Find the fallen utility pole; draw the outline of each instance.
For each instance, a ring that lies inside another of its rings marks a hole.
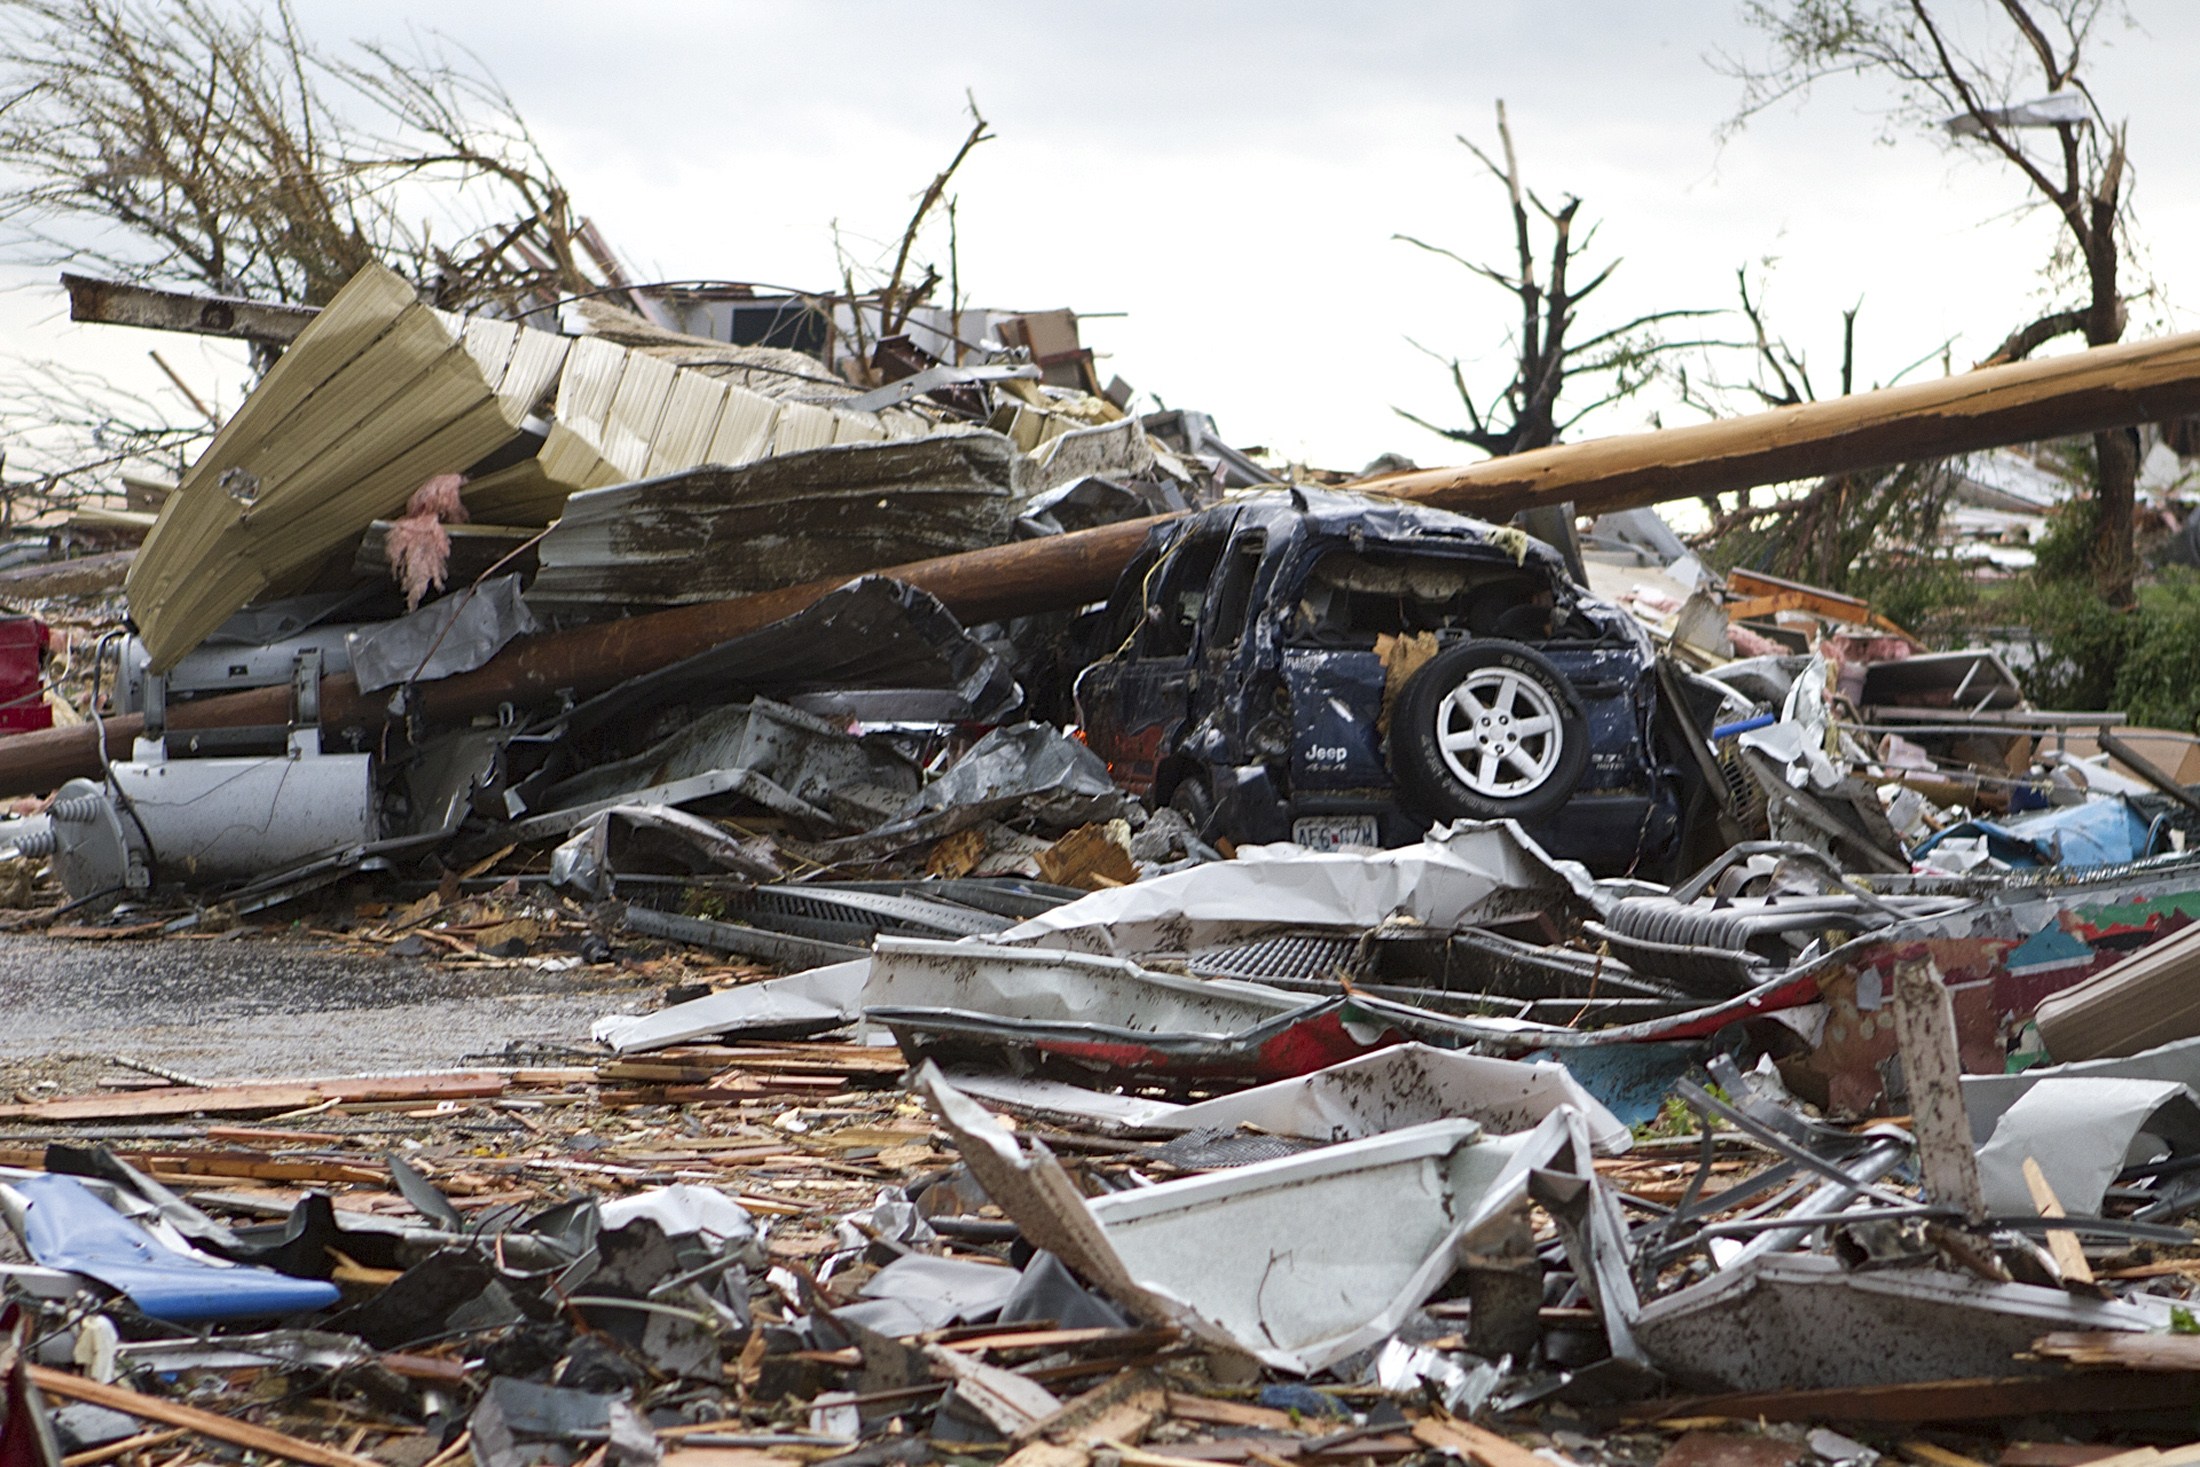
[[[1489,518],[1569,499],[1589,513],[2200,414],[2200,333],[2091,350],[1706,424],[1562,445],[1460,468],[1423,470],[1361,482],[1355,488]],[[517,641],[484,667],[412,689],[413,708],[432,721],[457,720],[570,692],[585,697],[802,610],[840,580],[660,611]],[[878,571],[929,591],[968,624],[1069,608],[1105,598],[1158,517],[931,559]],[[41,793],[99,770],[99,727],[89,724],[19,734],[0,741],[0,795]],[[175,729],[281,723],[291,694],[285,686],[172,704],[168,723]],[[323,684],[322,723],[332,729],[379,726],[394,712],[387,696],[364,697],[347,676]],[[109,749],[123,755],[140,726],[134,716],[103,721]]]
[[[1571,500],[1584,515],[1847,473],[2150,422],[2166,422],[2200,411],[2200,333],[2190,333],[1961,373],[1949,377],[1700,424],[1558,445],[1461,467],[1418,470],[1362,481],[1358,488],[1490,518]]]
[[[569,691],[582,698],[795,614],[847,580],[838,577],[721,602],[700,603],[523,639],[476,671],[412,687],[408,709],[431,721],[458,721],[510,704],[523,707]],[[1121,571],[1162,516],[889,567],[877,572],[931,592],[967,623],[976,623],[1104,599]],[[143,721],[135,714],[0,738],[0,794],[34,794],[49,791],[72,778],[98,775],[102,731],[110,758],[126,758]],[[177,734],[200,728],[282,724],[289,717],[292,689],[283,685],[168,704],[167,727]],[[324,728],[377,728],[398,712],[390,692],[363,695],[350,675],[325,678],[320,703]]]

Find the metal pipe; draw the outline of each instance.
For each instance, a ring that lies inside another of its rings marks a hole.
[[[1831,1218],[1847,1210],[1871,1186],[1889,1174],[1911,1154],[1907,1137],[1883,1134],[1873,1145],[1839,1168],[1852,1179],[1849,1183],[1829,1182],[1809,1193],[1788,1215],[1789,1220],[1815,1220],[1766,1232],[1751,1242],[1721,1267],[1732,1269],[1764,1254],[1793,1248]]]

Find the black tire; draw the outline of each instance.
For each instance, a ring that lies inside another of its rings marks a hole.
[[[1214,800],[1203,773],[1193,770],[1182,776],[1165,803],[1184,817],[1195,835],[1204,842],[1214,839],[1210,828],[1214,818]]]
[[[1523,644],[1497,639],[1479,639],[1456,644],[1440,652],[1409,679],[1394,704],[1388,740],[1391,768],[1411,813],[1440,822],[1455,819],[1531,819],[1554,811],[1576,791],[1590,756],[1586,717],[1581,701],[1562,672],[1544,656]]]

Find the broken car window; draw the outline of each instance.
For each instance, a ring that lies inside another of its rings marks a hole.
[[[1216,599],[1216,612],[1212,623],[1211,650],[1226,650],[1237,647],[1243,639],[1254,582],[1267,547],[1267,534],[1262,531],[1253,531],[1242,536],[1233,544]]]
[[[1219,535],[1202,537],[1183,542],[1161,565],[1159,590],[1153,600],[1142,655],[1158,657],[1180,656],[1189,652],[1225,541]]]
[[[1461,557],[1339,550],[1322,556],[1305,578],[1292,631],[1293,637],[1326,645],[1372,646],[1375,636],[1445,631],[1536,640],[1550,636],[1554,596],[1546,579],[1506,562],[1497,564]]]

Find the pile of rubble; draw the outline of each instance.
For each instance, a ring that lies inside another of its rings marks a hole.
[[[1193,412],[1129,417],[1050,318],[1003,329],[972,353],[896,342],[888,385],[860,391],[798,351],[693,337],[591,306],[557,332],[436,312],[370,269],[293,336],[127,557],[127,628],[24,622],[0,787],[42,798],[0,829],[16,926],[113,938],[305,925],[360,950],[462,965],[621,966],[669,992],[554,1059],[394,1078],[102,1076],[0,1107],[8,1459],[173,1467],[202,1455],[388,1467],[1014,1460],[1021,1467],[1392,1461],[1848,1464],[2172,1467],[2200,1396],[2191,1288],[2200,1278],[2200,1047],[2196,739],[2037,708],[1991,649],[1934,653],[1857,601],[1743,572],[1712,578],[1654,513],[1604,513],[1577,547],[1464,516],[1404,478],[1272,477]]]

